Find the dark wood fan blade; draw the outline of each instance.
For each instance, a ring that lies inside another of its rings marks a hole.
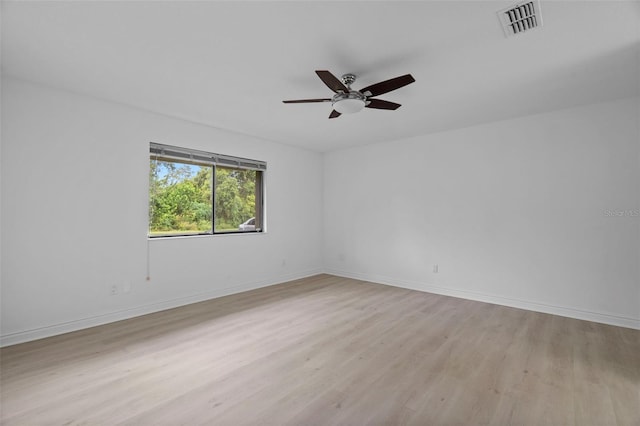
[[[381,82],[368,86],[360,90],[359,91],[366,96],[370,97],[373,96],[377,96],[397,89],[412,83],[416,80],[409,74],[405,75],[401,76]],[[369,92],[370,94],[365,93]]]
[[[315,72],[324,83],[328,87],[333,91],[337,93],[337,92],[341,91],[345,93],[349,93],[349,89],[336,77],[330,72],[326,70],[316,70]]]
[[[366,105],[367,109],[368,108],[391,110],[395,110],[401,106],[401,104],[396,103],[388,101],[377,99],[369,99],[368,102],[371,102]]]
[[[284,100],[281,102],[286,103],[305,103],[324,102],[331,101],[331,98],[325,98],[321,99],[311,99],[291,100]]]
[[[332,110],[331,114],[329,115],[329,119],[336,118],[340,116],[342,114],[336,111],[337,110]]]

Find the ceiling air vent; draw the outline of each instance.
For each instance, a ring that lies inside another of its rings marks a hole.
[[[542,26],[542,18],[539,0],[519,2],[517,4],[506,9],[500,10],[498,13],[499,18],[506,36],[508,37],[525,32],[538,27]]]

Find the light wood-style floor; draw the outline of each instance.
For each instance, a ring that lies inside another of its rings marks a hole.
[[[477,424],[630,425],[640,425],[640,331],[430,294],[325,275],[313,277],[73,333],[1,349],[1,421],[3,425],[80,424],[183,425],[362,425],[366,424],[467,425]]]

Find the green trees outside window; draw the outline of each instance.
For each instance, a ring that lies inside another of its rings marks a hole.
[[[261,231],[262,171],[191,162],[182,162],[178,160],[152,157],[150,163],[149,188],[149,236],[191,235],[248,231],[249,229],[239,226],[254,217],[256,225],[250,231]]]
[[[256,174],[260,172],[253,170],[248,170],[234,169],[216,166],[215,193],[215,232],[222,232],[237,231],[242,223],[256,216]]]

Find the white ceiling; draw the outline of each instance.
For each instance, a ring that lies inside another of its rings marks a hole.
[[[260,2],[167,1],[151,2],[46,2],[2,1],[2,73],[19,78],[58,87],[261,138],[320,151],[398,139],[595,102],[640,95],[640,1],[549,1],[541,0],[544,27],[509,39],[504,36],[495,12],[516,3],[512,1]],[[330,103],[283,105],[282,99],[327,98],[332,94],[313,71],[326,68],[338,76],[351,71],[358,76],[354,89],[411,72],[417,82],[379,97],[404,105],[396,111],[366,109],[360,113],[329,120]]]

